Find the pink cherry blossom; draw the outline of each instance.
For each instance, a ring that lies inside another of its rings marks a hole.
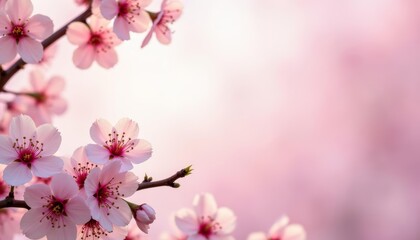
[[[128,226],[128,233],[124,240],[145,240],[149,239],[147,238],[133,221],[132,220]]]
[[[172,234],[165,233],[161,234],[160,239],[161,240],[187,240],[188,238],[187,236],[181,233],[176,234]]]
[[[44,184],[37,184],[27,187],[24,195],[24,199],[31,208],[22,218],[20,225],[24,235],[32,239],[36,239],[45,236],[49,239],[64,239],[72,240],[76,239],[77,233],[76,224],[84,224],[91,218],[89,209],[82,198],[78,196],[78,188],[72,177],[64,173],[60,173],[52,177],[51,184],[48,186]]]
[[[53,115],[61,115],[66,111],[67,107],[67,101],[61,96],[63,90],[65,86],[65,81],[62,77],[58,76],[53,76],[46,82],[44,75],[39,71],[35,70],[30,73],[30,77],[31,87],[23,91],[29,93],[29,96],[19,96],[20,104],[24,104],[27,105],[27,109],[26,114],[32,117],[36,124],[51,123]]]
[[[51,65],[52,60],[55,56],[57,52],[58,46],[57,44],[53,44],[48,47],[49,48],[44,49],[43,55],[41,60],[40,61],[37,65],[39,66],[43,66],[45,67]]]
[[[91,137],[96,144],[90,144],[86,146],[86,154],[91,161],[98,164],[105,164],[109,162],[118,161],[122,163],[121,167],[121,171],[127,171],[133,168],[132,163],[138,164],[150,158],[152,151],[150,143],[145,140],[139,139],[137,137],[139,132],[139,128],[137,123],[127,118],[123,118],[113,127],[109,122],[103,119],[100,119],[93,123],[90,129],[90,133]]]
[[[140,230],[142,230],[144,233],[148,233],[149,226],[152,222],[153,223],[156,218],[156,214],[154,210],[150,205],[146,204],[141,204],[135,212],[135,217],[136,223]]]
[[[289,218],[286,216],[282,216],[270,229],[268,235],[262,232],[256,232],[251,234],[248,238],[248,240],[304,240],[306,239],[306,235],[305,231],[302,226],[297,224],[293,224],[289,225]]]
[[[102,0],[100,7],[101,13],[103,17],[109,20],[115,18],[113,28],[113,30],[116,34],[121,40],[130,40],[130,32],[135,32],[139,33],[147,30],[150,24],[151,20],[149,14],[145,11],[145,7],[147,7],[151,2],[151,0]]]
[[[42,59],[43,53],[43,46],[39,41],[46,39],[53,31],[53,24],[50,18],[46,16],[38,14],[31,17],[33,6],[30,0],[15,0],[11,1],[7,1],[5,7],[5,11],[0,11],[0,53],[0,64],[12,61],[18,52],[24,61],[28,63],[37,63]]]
[[[9,131],[9,137],[0,135],[0,163],[7,165],[3,173],[3,178],[9,185],[16,186],[24,184],[28,182],[32,179],[32,174],[38,177],[49,177],[62,171],[63,165],[63,160],[57,157],[52,156],[58,149],[61,143],[61,138],[60,134],[56,128],[49,124],[42,125],[37,128],[31,117],[24,115],[19,115],[11,120]]]
[[[120,226],[126,226],[130,222],[132,215],[130,208],[126,202],[121,198],[125,197],[129,197],[136,192],[138,185],[137,181],[138,179],[133,173],[129,172],[120,173],[119,170],[121,166],[121,162],[113,162],[105,166],[104,166],[102,170],[98,168],[94,168],[87,177],[85,183],[85,189],[87,197],[87,202],[92,214],[92,218],[98,221],[103,228],[108,231],[112,231],[113,225]]]
[[[78,230],[77,239],[84,240],[124,240],[127,234],[127,227],[122,227],[114,226],[113,231],[108,231],[103,228],[98,221],[94,220],[95,219],[90,219],[89,221],[84,224],[80,226],[78,226]]]
[[[177,226],[184,234],[188,236],[188,239],[201,240],[211,239],[212,240],[233,240],[234,238],[230,235],[234,230],[236,222],[236,218],[232,210],[224,207],[218,208],[214,198],[211,194],[206,193],[197,195],[196,196],[193,203],[195,210],[187,209],[182,209],[177,212],[175,216],[175,222]]]
[[[154,32],[159,42],[166,45],[170,43],[172,34],[171,30],[167,25],[172,24],[177,20],[178,20],[182,13],[183,5],[181,1],[177,0],[163,0],[161,7],[161,9],[153,23],[153,25],[149,32],[143,41],[141,48],[145,47],[149,42]]]
[[[107,28],[108,23],[109,22],[96,16],[91,16],[87,21],[88,25],[81,22],[75,22],[69,25],[66,34],[70,43],[80,46],[73,52],[73,62],[77,68],[88,69],[92,64],[94,60],[101,66],[108,69],[114,66],[118,60],[117,52],[115,51],[114,47],[121,43],[120,41],[111,30],[112,29]]]

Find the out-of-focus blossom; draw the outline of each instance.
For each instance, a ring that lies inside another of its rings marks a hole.
[[[100,10],[99,8],[100,4],[100,0],[75,0],[75,2],[79,5],[88,7],[89,5],[91,8],[91,10],[93,14],[97,16],[101,16],[100,14]]]
[[[234,238],[230,235],[234,230],[236,223],[236,217],[230,209],[223,207],[219,209],[214,198],[211,194],[205,193],[195,196],[193,204],[195,211],[191,209],[182,209],[177,212],[175,216],[175,222],[178,228],[191,239],[202,240],[208,239],[215,240],[233,240]]]
[[[145,233],[148,233],[149,225],[153,223],[156,218],[156,214],[154,210],[150,205],[146,204],[141,204],[135,212],[135,217],[136,223],[140,230],[141,230]]]
[[[157,38],[160,43],[165,44],[170,44],[172,37],[171,39],[172,34],[171,30],[167,25],[172,24],[177,20],[178,20],[182,13],[183,7],[183,3],[179,0],[164,0],[161,5],[161,9],[153,23],[153,25],[149,32],[143,41],[141,47],[145,47],[149,42],[154,32]]]
[[[128,233],[124,240],[148,240],[148,239],[142,232],[134,222],[132,220],[128,226]]]
[[[49,48],[44,49],[43,55],[42,58],[38,64],[38,65],[43,66],[48,66],[51,64],[52,60],[55,56],[57,52],[58,46],[58,44],[53,44],[48,47]]]
[[[120,173],[121,163],[119,162],[113,162],[101,168],[94,168],[87,177],[85,183],[85,189],[87,197],[87,202],[92,214],[92,218],[98,221],[103,228],[108,231],[112,231],[113,225],[120,226],[124,226],[128,225],[132,217],[132,214],[129,206],[121,197],[129,197],[136,192],[138,185],[137,180],[139,179],[133,173],[129,172]]]
[[[90,215],[89,209],[82,198],[78,196],[78,188],[72,177],[64,173],[60,173],[52,177],[50,186],[43,184],[36,184],[28,187],[24,194],[24,199],[31,208],[22,218],[20,225],[24,235],[30,238],[35,239],[45,236],[49,239],[61,239],[72,240],[76,239],[77,233],[76,224],[83,224],[90,220]]]
[[[22,212],[20,209],[8,208],[2,208],[4,209],[0,209],[0,240],[8,240],[13,239],[14,235],[20,232],[20,230],[19,223],[22,216]]]
[[[47,81],[45,81],[45,76],[39,71],[35,70],[30,73],[30,77],[31,87],[24,90],[30,96],[19,96],[20,104],[27,104],[27,110],[26,114],[32,117],[36,124],[51,123],[52,121],[52,115],[61,115],[66,111],[67,107],[67,102],[61,95],[63,90],[65,86],[65,81],[62,77],[58,76],[53,76]]]
[[[127,227],[122,227],[114,226],[112,231],[108,231],[101,226],[99,222],[93,219],[91,219],[86,223],[78,227],[77,239],[84,240],[124,240],[127,235]]]
[[[160,236],[160,240],[187,240],[188,238],[187,236],[181,233],[176,234],[162,233]]]
[[[81,194],[81,196],[86,196],[84,187],[85,181],[88,175],[93,168],[98,167],[98,165],[89,162],[86,155],[84,147],[79,147],[79,148],[75,150],[70,160],[70,165],[67,170],[70,175],[72,175],[78,186]]]
[[[18,52],[24,61],[28,63],[37,63],[42,59],[43,53],[43,49],[42,45],[39,41],[46,39],[53,31],[53,24],[50,18],[46,16],[38,14],[31,17],[33,6],[30,0],[15,0],[11,1],[6,1],[5,10],[0,12],[0,53],[0,64],[12,61]]]
[[[40,125],[37,129],[35,124],[29,116],[22,115],[12,118],[9,131],[9,137],[0,135],[0,163],[7,165],[3,173],[3,178],[9,185],[16,186],[29,182],[32,178],[32,174],[38,177],[49,177],[62,171],[63,165],[63,160],[57,157],[52,156],[58,149],[61,143],[61,138],[60,134],[56,128],[49,124]]]
[[[114,48],[116,46],[121,42],[115,35],[110,28],[106,28],[109,22],[96,16],[92,16],[87,21],[88,25],[81,22],[75,22],[69,25],[66,34],[70,43],[80,46],[73,52],[73,62],[77,68],[88,69],[92,64],[94,60],[101,66],[108,69],[114,66],[118,61],[118,56]]]
[[[139,128],[137,123],[127,118],[123,118],[113,127],[106,119],[99,119],[93,123],[90,129],[90,136],[96,144],[90,144],[86,146],[86,154],[89,160],[98,164],[106,164],[110,162],[117,161],[122,163],[121,167],[121,171],[127,171],[133,168],[132,163],[138,164],[150,158],[152,151],[150,143],[145,140],[137,138],[139,132]]]
[[[306,233],[304,229],[301,225],[297,224],[290,224],[289,226],[289,218],[286,216],[282,216],[270,229],[268,235],[263,232],[256,232],[251,234],[248,238],[248,240],[305,240],[306,238]]]
[[[149,14],[145,11],[145,7],[147,7],[151,2],[151,0],[102,0],[100,7],[101,13],[103,17],[109,20],[115,18],[113,28],[113,30],[118,37],[122,40],[130,40],[130,32],[136,32],[138,33],[146,31],[150,24],[151,20]]]

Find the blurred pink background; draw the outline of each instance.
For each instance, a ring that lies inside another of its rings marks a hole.
[[[122,117],[129,117],[140,123],[140,137],[149,140],[154,148],[154,157],[134,169],[141,178],[145,172],[157,179],[163,178],[192,163],[194,175],[180,181],[181,189],[160,188],[138,192],[132,199],[139,203],[147,202],[157,210],[157,220],[151,227],[150,239],[157,239],[161,232],[172,231],[169,216],[181,207],[190,207],[195,193],[212,192],[220,205],[232,208],[239,217],[234,237],[243,240],[253,231],[265,231],[283,214],[289,215],[292,222],[305,225],[309,240],[420,240],[420,106],[420,2],[412,0],[359,0],[347,1],[325,0],[314,1],[302,0],[217,0],[209,1],[185,0],[185,13],[174,27],[174,42],[169,46],[162,46],[154,39],[144,50],[139,47],[145,34],[134,35],[133,39],[117,48],[120,61],[111,71],[96,66],[84,71],[73,67],[71,56],[75,48],[64,39],[59,42],[58,57],[46,75],[62,75],[68,80],[65,95],[69,102],[69,109],[64,116],[55,119],[54,124],[62,131],[63,141],[60,154],[69,156],[76,147],[90,143],[89,128],[96,118],[105,118],[114,123]],[[83,10],[72,1],[48,1],[34,0],[35,12],[47,14],[54,20],[56,29]],[[27,84],[27,72],[22,72],[7,86],[11,89]],[[154,2],[152,9],[157,10],[161,2]]]

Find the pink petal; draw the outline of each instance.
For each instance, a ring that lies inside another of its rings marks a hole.
[[[11,20],[15,25],[19,25],[24,23],[30,16],[32,14],[33,8],[32,2],[29,0],[14,0],[10,1],[7,1],[5,8],[6,13],[8,14]]]
[[[89,45],[83,45],[79,47],[74,51],[72,60],[76,67],[77,67],[81,69],[85,69],[89,68],[92,64],[94,59],[95,59],[95,50],[93,46]]]
[[[199,226],[197,217],[195,213],[190,209],[181,209],[176,213],[175,218],[175,222],[177,226],[181,231],[187,235],[192,235],[198,232],[198,230]]]
[[[51,115],[49,111],[47,109],[44,103],[36,107],[32,107],[27,110],[27,114],[30,115],[37,125],[48,123],[51,123]]]
[[[64,173],[60,173],[53,176],[50,185],[53,195],[57,198],[61,200],[67,200],[77,195],[79,189],[76,183],[73,178],[69,175]]]
[[[51,229],[47,234],[47,239],[51,239],[70,240],[75,240],[77,236],[77,229],[75,224],[71,222],[71,220],[67,217],[63,216],[62,219],[63,224],[64,225],[59,228],[51,228]]]
[[[253,233],[248,236],[247,240],[266,240],[268,239],[266,235],[262,232],[255,232],[257,233]]]
[[[105,53],[104,51],[100,51],[96,54],[95,59],[98,63],[101,66],[107,69],[108,69],[114,66],[118,61],[118,56],[116,52],[112,47],[111,49],[108,49]]]
[[[4,181],[10,185],[15,186],[23,185],[24,184],[28,182],[32,179],[32,174],[30,170],[27,166],[27,165],[16,162],[12,162],[4,169],[3,176]]]
[[[128,225],[132,217],[132,214],[130,208],[126,202],[120,198],[119,198],[114,201],[115,205],[109,209],[109,217],[112,223],[117,226],[124,226]]]
[[[0,38],[0,53],[1,51],[0,58],[0,64],[2,64],[7,63],[11,61],[16,57],[17,51],[17,45],[15,39],[11,37],[7,36]],[[1,32],[0,34],[1,36]]]
[[[93,141],[98,144],[103,145],[107,144],[105,142],[105,141],[110,140],[109,134],[111,134],[113,130],[113,128],[112,126],[107,120],[103,119],[97,119],[92,125],[90,129],[90,135]]]
[[[103,228],[110,232],[113,230],[113,225],[111,221],[111,218],[106,214],[109,212],[102,209],[99,212],[100,215],[98,219],[95,219],[92,214],[92,218],[98,221]]]
[[[25,115],[20,115],[13,118],[12,119],[10,125],[9,133],[12,140],[19,139],[20,142],[25,136],[28,140],[30,138],[34,138],[34,137],[36,133],[36,128],[35,124],[31,118],[29,116]]]
[[[129,160],[136,164],[138,164],[145,161],[151,157],[152,153],[152,149],[151,145],[148,141],[141,139],[140,139],[137,145],[125,155]]]
[[[167,45],[171,43],[171,39],[172,33],[168,27],[167,29],[167,26],[163,24],[159,24],[155,30],[156,36],[158,40],[161,44]]]
[[[191,235],[193,236],[188,237],[188,240],[207,240],[207,238],[200,234],[201,235],[197,234],[195,235]]]
[[[280,236],[282,233],[284,229],[288,224],[289,222],[289,218],[285,215],[284,215],[280,217],[281,218],[277,220],[270,229],[269,231],[269,235],[272,236]]]
[[[60,146],[62,138],[61,137],[60,133],[55,127],[50,124],[44,124],[40,126],[39,126],[36,131],[37,140],[41,143],[43,143],[43,147],[42,156],[48,156],[53,154],[56,153]]]
[[[48,110],[53,113],[57,114],[58,115],[63,114],[67,109],[67,101],[64,99],[60,97],[56,97],[58,98],[54,98],[47,101]]]
[[[114,33],[118,36],[119,39],[124,40],[128,40],[130,39],[130,35],[129,31],[130,25],[125,19],[121,17],[117,17],[114,21],[113,29]]]
[[[0,135],[0,163],[3,164],[8,164],[17,158],[17,155],[13,148],[13,143],[10,138],[3,135]]]
[[[86,44],[89,40],[91,36],[91,32],[87,25],[85,23],[79,22],[75,22],[71,24],[70,24],[67,29],[66,35],[70,43],[77,45],[79,45]]]
[[[301,225],[295,224],[294,224],[287,226],[284,230],[284,232],[282,236],[281,235],[281,239],[288,240],[305,240],[306,238],[306,233],[304,229]]]
[[[51,195],[51,191],[49,187],[45,184],[36,184],[30,186],[26,188],[23,196],[26,203],[32,208],[37,208],[41,207],[46,204],[47,199],[45,197]]]
[[[30,72],[30,80],[33,90],[33,91],[38,92],[43,92],[44,89],[46,85],[46,83],[44,75],[41,71],[37,70],[33,70],[35,71]]]
[[[43,47],[41,43],[29,37],[24,37],[19,40],[17,47],[17,51],[22,58],[22,60],[26,62],[27,63],[39,63],[41,60],[43,56]]]
[[[85,147],[86,155],[91,162],[98,164],[106,164],[109,160],[109,151],[105,148],[99,145],[95,144],[89,144]]]
[[[22,231],[25,236],[32,239],[38,239],[46,235],[51,228],[50,221],[46,219],[41,220],[43,217],[44,208],[33,208],[24,214],[21,220],[20,225]]]
[[[133,195],[137,190],[138,186],[138,178],[135,174],[131,172],[126,172],[128,173],[124,174],[124,184],[120,186],[119,191],[122,194],[124,194],[124,197],[128,197]]]
[[[203,193],[201,194],[197,194],[194,199],[193,202],[194,207],[198,217],[205,217],[205,218],[209,217],[214,218],[217,212],[217,205],[213,195],[212,195],[208,193]]]
[[[58,76],[53,76],[48,82],[45,88],[45,94],[50,95],[59,95],[64,89],[65,85],[65,81],[62,77]]]
[[[137,2],[141,8],[144,8],[151,4],[152,0],[137,0]]]
[[[155,25],[153,25],[151,29],[150,29],[148,33],[144,39],[142,43],[141,48],[143,48],[150,42],[151,38],[153,35],[155,27]]]
[[[101,32],[103,35],[103,29],[108,26],[109,22],[109,21],[102,17],[99,17],[94,15],[90,17],[87,20],[89,27],[90,28],[92,32]]]
[[[129,159],[121,157],[117,157],[119,158],[115,158],[112,160],[116,160],[118,159],[121,163],[121,165],[120,172],[126,172],[131,170],[132,168],[133,170],[133,165]]]
[[[134,21],[133,21],[128,25],[130,31],[137,32],[139,33],[144,32],[148,29],[150,24],[151,24],[151,21],[150,17],[148,13],[144,11],[140,11],[139,14],[134,16]]]
[[[87,196],[92,196],[96,193],[99,182],[99,179],[101,170],[97,167],[93,169],[92,169],[88,175],[85,181],[85,185],[84,186]]]
[[[27,35],[34,39],[40,40],[41,41],[45,39],[50,36],[53,32],[53,24],[52,20],[48,17],[43,15],[37,14],[36,14],[29,19],[27,24],[25,26],[25,30]]]
[[[58,157],[52,156],[47,156],[38,159],[32,163],[32,168],[31,168],[35,176],[41,177],[45,178],[50,177],[55,174],[60,173],[63,169],[64,163],[62,159]]]
[[[217,214],[215,218],[218,223],[222,226],[222,229],[217,233],[221,233],[219,234],[224,235],[231,234],[235,228],[236,224],[236,217],[231,209],[225,208],[220,208],[219,210],[218,208]]]
[[[120,134],[124,134],[126,138],[130,138],[133,139],[137,138],[139,132],[139,128],[138,123],[128,118],[123,118],[119,120],[115,126],[116,131]]]
[[[165,12],[165,16],[168,17],[170,17],[174,21],[178,20],[181,15],[182,15],[183,5],[181,1],[175,0],[171,0],[173,1],[167,1],[163,8]]]
[[[102,16],[106,19],[110,20],[117,16],[119,10],[118,3],[114,0],[102,0],[100,7],[100,9]]]
[[[11,28],[12,28],[12,24],[11,24],[10,20],[5,13],[0,10],[0,36],[6,34],[8,34]]]
[[[66,213],[67,215],[74,223],[79,224],[83,224],[89,221],[91,217],[90,211],[85,202],[81,197],[76,197],[72,199],[66,204]]]
[[[119,174],[119,170],[121,166],[121,162],[119,161],[111,161],[103,167],[100,176],[100,183],[103,185],[107,184],[113,179],[111,178],[115,178],[115,181],[119,181],[120,180],[124,181],[124,177],[125,175],[123,173]]]

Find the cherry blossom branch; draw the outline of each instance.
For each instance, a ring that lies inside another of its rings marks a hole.
[[[21,208],[30,209],[30,208],[26,203],[25,201],[19,200],[15,200],[14,197],[14,186],[11,186],[10,191],[8,195],[4,200],[0,201],[0,209],[5,208],[12,207],[17,208]]]
[[[137,191],[150,188],[165,186],[170,186],[168,187],[176,188],[180,187],[180,184],[175,182],[177,180],[191,174],[191,173],[193,169],[191,167],[193,166],[189,166],[179,171],[170,177],[162,180],[156,181],[152,181],[152,178],[146,175],[143,182],[138,185]]]
[[[53,43],[65,35],[66,33],[67,28],[71,23],[76,22],[85,22],[88,17],[92,15],[91,8],[88,8],[88,9],[63,26],[42,42],[44,49],[48,47]],[[0,91],[5,91],[4,88],[5,84],[9,81],[11,77],[24,67],[27,64],[20,57],[20,59],[16,61],[13,65],[6,70],[4,70],[0,71]]]

